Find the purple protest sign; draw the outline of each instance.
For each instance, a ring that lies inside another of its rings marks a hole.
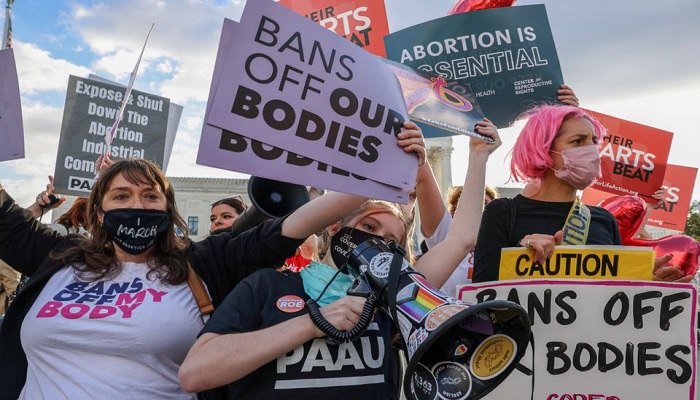
[[[221,168],[287,182],[312,186],[401,203],[408,202],[408,191],[351,174],[336,167],[282,150],[242,136],[235,133],[205,124],[202,131],[197,160],[198,164]],[[215,93],[223,68],[220,58],[225,54],[224,50],[230,45],[237,23],[231,20],[225,19],[211,85],[208,105],[212,104],[211,100]],[[208,107],[206,113],[210,113]]]
[[[391,70],[377,57],[337,35],[282,6],[268,0],[247,2],[235,35],[224,49],[224,67],[205,123],[342,169],[407,191],[414,186],[418,160],[414,154],[406,154],[396,143],[396,135],[408,117],[400,87]],[[238,156],[235,151],[220,149],[217,155],[222,161]]]
[[[236,171],[256,176],[287,182],[311,186],[405,204],[408,200],[409,192],[395,187],[377,182],[312,159],[305,157],[244,137],[233,132],[206,125],[203,129],[203,136],[207,133],[212,133],[221,137],[221,145],[237,152],[231,161],[236,165]],[[217,166],[214,158],[201,154],[196,163],[204,165]]]
[[[0,161],[19,159],[24,158],[25,154],[21,102],[15,60],[12,48],[0,50],[0,88],[0,144]]]

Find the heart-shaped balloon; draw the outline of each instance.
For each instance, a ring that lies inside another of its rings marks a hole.
[[[633,246],[650,246],[655,250],[657,258],[671,253],[673,256],[668,264],[677,267],[683,271],[685,275],[694,275],[697,273],[700,254],[700,245],[696,239],[686,235],[671,235],[656,239],[631,239],[622,244]]]
[[[456,2],[448,13],[448,15],[453,15],[459,13],[480,10],[492,8],[507,7],[515,4],[516,0],[458,0]]]
[[[622,243],[626,245],[626,241],[633,238],[641,226],[644,221],[644,217],[646,213],[647,206],[645,201],[637,196],[626,195],[624,196],[612,196],[600,203],[600,207],[607,209],[613,215],[617,221],[620,232]]]
[[[617,220],[623,246],[641,246],[652,247],[655,251],[658,258],[668,254],[673,254],[668,264],[679,268],[687,275],[693,275],[697,272],[700,254],[700,244],[692,237],[685,235],[671,235],[656,239],[645,239],[633,238],[644,221],[647,208],[646,202],[639,197],[628,195],[624,196],[613,196],[601,202],[600,206],[608,210]]]

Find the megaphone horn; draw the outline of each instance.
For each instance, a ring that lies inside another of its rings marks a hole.
[[[518,303],[502,300],[496,300],[473,304],[454,299],[434,288],[403,257],[398,263],[395,258],[401,254],[397,245],[371,239],[355,247],[348,259],[348,264],[360,272],[355,286],[365,286],[371,293],[384,295],[379,302],[396,321],[407,349],[408,360],[403,383],[406,398],[413,400],[426,400],[449,399],[472,400],[481,398],[494,389],[510,374],[524,354],[531,335],[531,324],[526,311]]]
[[[223,231],[235,236],[254,227],[266,220],[284,217],[297,209],[309,201],[309,194],[306,186],[264,178],[252,176],[248,182],[248,195],[251,201],[251,205],[235,220],[231,227]]]

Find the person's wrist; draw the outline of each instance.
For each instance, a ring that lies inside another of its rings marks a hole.
[[[474,151],[470,150],[469,157],[470,160],[479,161],[487,160],[489,157],[491,153],[488,149],[483,149],[482,151],[476,150]]]

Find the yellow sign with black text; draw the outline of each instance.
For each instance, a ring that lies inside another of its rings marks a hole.
[[[539,264],[533,263],[534,250],[522,247],[502,248],[499,270],[499,280],[522,279],[586,279],[609,280],[652,280],[655,256],[653,249],[649,247],[619,246],[557,246],[553,254],[545,263]]]

